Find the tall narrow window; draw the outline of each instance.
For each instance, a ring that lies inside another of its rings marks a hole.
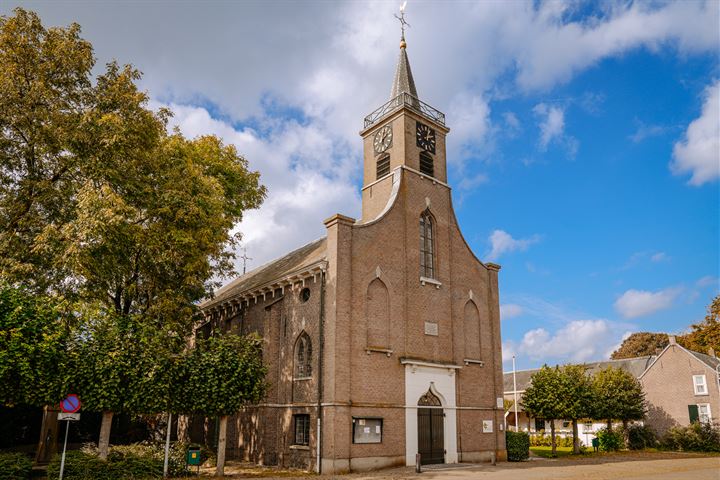
[[[434,241],[433,232],[433,221],[428,209],[420,216],[420,273],[422,277],[429,278],[435,278],[434,251],[433,245]]]
[[[300,333],[300,335],[296,343],[295,366],[295,378],[309,378],[312,374],[312,347],[310,339],[306,332]]]
[[[389,174],[390,172],[390,154],[384,154],[379,157],[376,164],[376,179],[379,179]]]
[[[432,177],[434,176],[434,172],[433,157],[426,152],[420,152],[420,172],[424,174]]]
[[[706,375],[694,375],[693,378],[694,387],[694,391],[695,395],[707,395],[708,393],[706,379]]]

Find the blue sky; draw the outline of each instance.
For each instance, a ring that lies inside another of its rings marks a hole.
[[[716,1],[648,2],[609,1],[597,2],[421,2],[408,1],[408,51],[420,98],[447,114],[449,174],[459,221],[469,243],[481,258],[501,263],[502,328],[505,358],[516,353],[520,369],[547,363],[603,359],[630,331],[680,331],[703,318],[706,305],[720,291],[719,82],[720,4]],[[360,208],[361,154],[360,130],[364,116],[388,99],[399,39],[395,2],[206,2],[196,4],[159,1],[148,3],[100,2],[5,2],[0,3],[0,13],[7,14],[18,4],[37,11],[47,25],[65,25],[76,20],[95,47],[99,67],[112,58],[135,64],[144,74],[142,82],[154,106],[169,105],[176,113],[174,122],[189,136],[212,132],[235,144],[261,174],[271,193],[260,211],[250,212],[239,226],[254,267],[324,234],[323,219],[336,212],[358,217]]]

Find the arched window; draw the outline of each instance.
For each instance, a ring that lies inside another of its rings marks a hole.
[[[312,348],[311,341],[307,333],[302,332],[298,338],[295,348],[295,378],[306,378],[312,376]]]
[[[376,166],[376,179],[379,179],[389,174],[390,172],[390,155],[386,153],[380,156],[377,161]]]
[[[420,172],[431,177],[434,177],[434,170],[433,157],[428,153],[424,151],[420,153],[420,163],[419,161]]]
[[[427,278],[435,278],[434,244],[433,219],[428,209],[420,216],[420,276]]]

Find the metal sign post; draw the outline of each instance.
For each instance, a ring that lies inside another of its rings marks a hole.
[[[69,430],[70,421],[78,421],[80,417],[79,411],[81,407],[81,402],[76,394],[70,394],[61,402],[60,407],[62,413],[58,413],[58,420],[62,420],[66,421],[66,431],[61,459],[61,463],[59,475],[59,480],[63,479],[67,443]]]

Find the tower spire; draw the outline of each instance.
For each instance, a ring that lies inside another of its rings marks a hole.
[[[417,90],[415,85],[406,51],[405,31],[405,27],[410,26],[406,21],[404,17],[407,1],[400,6],[400,15],[394,15],[400,21],[401,29],[400,56],[399,56],[394,79],[391,91],[390,99],[393,99],[402,93],[407,93],[411,95],[415,98],[418,98]]]

